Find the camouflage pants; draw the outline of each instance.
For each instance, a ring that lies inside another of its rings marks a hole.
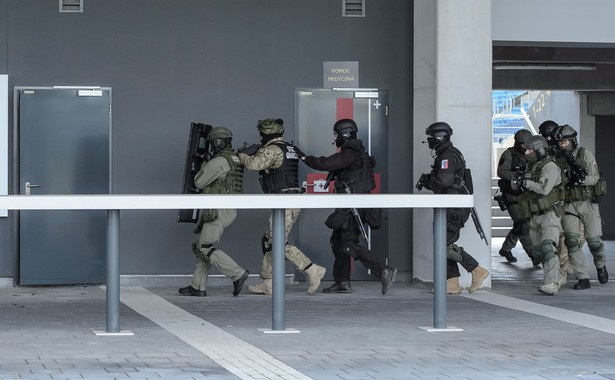
[[[294,267],[301,271],[303,271],[312,261],[300,250],[295,246],[288,243],[288,237],[291,230],[298,218],[301,211],[301,209],[285,209],[285,258],[292,263]],[[260,272],[260,276],[265,279],[272,279],[272,254],[271,250],[272,240],[272,216],[270,216],[268,226],[264,235],[264,243],[265,252]]]

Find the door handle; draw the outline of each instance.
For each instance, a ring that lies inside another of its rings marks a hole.
[[[39,187],[40,185],[35,184],[31,184],[28,180],[26,183],[25,181],[25,195],[31,195],[31,188],[35,187]]]

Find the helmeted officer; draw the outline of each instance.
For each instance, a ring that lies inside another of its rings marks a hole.
[[[237,154],[247,169],[259,171],[261,186],[264,193],[271,194],[297,194],[301,192],[298,181],[298,156],[293,145],[283,139],[284,129],[283,120],[274,117],[258,121],[257,129],[261,137],[262,146],[252,156],[242,153]],[[301,209],[285,209],[285,258],[294,265],[296,269],[305,273],[309,294],[314,294],[318,288],[322,279],[326,272],[325,268],[314,263],[299,249],[288,242],[288,236],[300,213]],[[260,275],[263,280],[262,284],[252,285],[247,288],[253,293],[271,295],[272,291],[272,218],[270,216],[268,226],[262,239],[263,262],[261,268]]]
[[[229,256],[221,250],[215,247],[219,240],[225,228],[232,224],[236,217],[237,212],[233,209],[206,209],[201,210],[196,230],[196,238],[192,246],[197,261],[191,284],[178,290],[181,295],[192,296],[206,296],[207,281],[212,265],[216,266],[222,273],[233,280],[233,295],[237,296],[241,291],[244,284],[249,275],[248,271],[241,267]],[[202,190],[204,194],[234,194],[243,192],[243,166],[232,148],[232,132],[225,127],[215,127],[209,132],[207,139],[213,157],[209,160],[204,162],[194,178],[195,185]]]
[[[461,183],[466,167],[463,155],[453,144],[450,140],[453,130],[447,122],[436,122],[426,128],[427,141],[430,149],[435,151],[435,157],[431,172],[423,175],[423,186],[437,194],[465,194]],[[489,271],[482,267],[464,248],[454,244],[460,238],[460,231],[469,217],[471,211],[466,208],[448,208],[447,213],[447,294],[458,294],[462,292],[459,283],[460,273],[458,263],[473,276],[469,292],[473,293],[481,287],[484,281],[489,276]]]
[[[516,262],[517,258],[512,254],[512,250],[516,245],[519,240],[531,260],[534,265],[539,265],[538,261],[532,258],[531,254],[532,242],[529,233],[529,219],[521,217],[518,201],[521,190],[512,190],[511,183],[517,172],[525,170],[526,162],[524,156],[525,149],[523,146],[527,139],[532,136],[531,132],[525,129],[521,129],[514,134],[514,146],[509,148],[502,153],[498,165],[497,174],[500,179],[498,185],[502,193],[502,199],[513,222],[513,227],[508,233],[499,252],[500,255],[506,258],[508,262]]]
[[[353,119],[340,119],[333,125],[335,144],[340,150],[328,157],[322,156],[318,157],[306,155],[302,152],[298,152],[302,160],[312,169],[330,172],[328,178],[335,181],[335,193],[369,193],[373,188],[373,164],[366,151],[361,140],[357,138],[358,127]],[[387,265],[384,259],[371,252],[368,248],[360,243],[361,227],[357,219],[353,217],[350,209],[336,209],[334,215],[347,216],[345,222],[333,227],[330,244],[334,257],[333,276],[334,282],[330,287],[323,289],[324,293],[348,293],[352,292],[350,281],[352,258],[358,260],[380,279],[382,284],[382,294],[386,293],[393,283],[396,269]],[[365,222],[366,210],[358,210],[362,217],[360,221]]]
[[[599,282],[603,284],[608,283],[608,273],[606,267],[605,251],[602,236],[601,220],[598,203],[599,199],[606,190],[606,184],[601,180],[597,162],[592,152],[578,145],[577,132],[570,125],[563,125],[558,128],[554,134],[558,149],[561,153],[558,163],[562,167],[566,189],[566,195],[565,212],[562,218],[562,226],[570,260],[576,277],[579,280],[574,289],[590,289],[589,274],[584,262],[584,255],[580,248],[581,244],[580,240],[581,228],[584,228],[585,239],[594,260]]]
[[[556,244],[559,236],[561,216],[563,212],[561,177],[560,169],[547,153],[549,147],[547,142],[540,134],[527,139],[524,145],[526,149],[525,158],[529,165],[526,171],[521,175],[516,176],[511,182],[513,189],[521,189],[522,193],[519,197],[519,205],[521,209],[521,216],[530,219],[530,236],[532,240],[532,256],[542,263],[544,270],[544,284],[537,288],[539,292],[550,295],[556,295],[561,286],[566,282],[566,276],[560,266],[558,257],[556,253]]]

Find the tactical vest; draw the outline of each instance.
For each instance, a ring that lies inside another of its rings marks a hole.
[[[359,159],[355,160],[352,164],[345,168],[335,172],[336,192],[341,193],[346,192],[344,184],[348,185],[352,193],[368,193],[376,187],[374,172],[373,170],[375,166],[375,158],[367,153],[361,144],[361,151]]]
[[[598,203],[607,192],[606,182],[601,176],[596,184],[591,186],[575,186],[566,189],[566,197],[565,201],[568,202],[590,200],[595,203]],[[562,156],[558,159],[558,163],[562,169],[562,177],[565,178],[568,183],[567,171],[570,166],[564,157]],[[586,169],[584,166],[585,162],[583,159],[585,152],[584,147],[579,147],[577,151],[576,158],[577,163],[581,165]]]
[[[261,187],[264,193],[278,193],[285,192],[289,190],[299,190],[298,167],[299,158],[292,145],[283,141],[270,144],[278,146],[283,153],[283,163],[279,168],[269,170],[268,172],[264,170],[259,171]]]
[[[534,215],[543,214],[554,210],[559,217],[563,212],[563,206],[562,202],[565,198],[565,189],[562,181],[559,185],[554,186],[552,190],[546,195],[537,194],[537,193],[529,191],[524,191],[519,197],[519,203],[521,210],[521,216],[524,218],[528,218]],[[529,179],[538,183],[543,167],[548,163],[555,162],[551,157],[547,157],[535,165],[530,168]]]
[[[518,149],[513,147],[511,150],[512,157],[511,162],[511,168],[518,168],[525,165],[524,154],[518,151]],[[512,188],[511,181],[508,181],[501,179],[498,180],[498,185],[502,193],[514,195],[520,195],[522,191],[520,190],[515,190]]]
[[[244,166],[232,149],[224,149],[216,154],[214,157],[221,156],[226,159],[232,169],[224,176],[219,177],[203,189],[203,193],[208,194],[238,194],[243,193],[243,180]]]

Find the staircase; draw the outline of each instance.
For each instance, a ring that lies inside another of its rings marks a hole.
[[[493,195],[496,194],[496,189],[499,195],[501,193],[497,185],[498,177],[491,179],[491,220],[492,224],[491,231],[491,237],[505,237],[513,225],[512,219],[510,217],[507,211],[502,211],[499,207],[498,203],[493,199]]]

